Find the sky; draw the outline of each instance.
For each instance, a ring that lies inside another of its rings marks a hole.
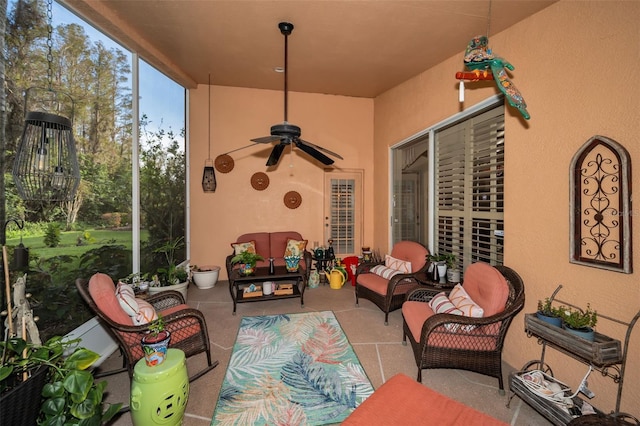
[[[139,69],[140,75],[139,79],[140,93],[139,106],[140,114],[146,114],[150,122],[146,129],[155,131],[161,128],[167,131],[171,128],[177,136],[184,125],[184,117],[185,111],[184,102],[176,102],[177,99],[184,99],[184,88],[167,77],[145,62],[141,60]],[[53,26],[75,23],[83,27],[85,32],[93,43],[99,40],[108,48],[118,48],[130,57],[129,51],[118,44],[110,38],[79,18],[69,10],[54,1],[52,11]],[[8,0],[8,11],[12,9],[14,0]]]

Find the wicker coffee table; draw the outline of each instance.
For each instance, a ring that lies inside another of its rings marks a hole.
[[[269,274],[269,267],[263,267],[255,268],[253,274],[247,276],[240,273],[238,269],[234,270],[229,278],[229,289],[233,302],[233,315],[236,314],[237,303],[256,302],[299,297],[301,301],[301,306],[304,306],[304,293],[306,286],[303,272],[300,268],[295,272],[288,272],[284,266],[275,266],[275,274]],[[263,283],[269,281],[280,283],[286,281],[292,281],[294,282],[291,294],[278,294],[272,293],[268,295],[253,295],[250,297],[245,297],[244,289],[252,284],[262,287]]]

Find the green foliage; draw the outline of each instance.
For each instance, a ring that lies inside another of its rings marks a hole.
[[[552,303],[552,299],[548,298],[543,299],[545,300],[538,300],[537,305],[537,310],[543,314],[547,316],[558,317],[562,317],[562,312],[567,309],[563,306],[555,307]]]
[[[165,323],[162,315],[158,313],[158,318],[150,323],[149,322],[148,328],[149,332],[154,336],[156,336],[165,329]]]
[[[0,386],[12,382],[24,372],[30,371],[41,365],[49,366],[49,378],[42,391],[44,400],[40,408],[39,425],[99,425],[111,419],[120,409],[121,404],[107,405],[106,409],[102,401],[107,382],[95,382],[92,373],[86,370],[100,357],[96,353],[85,348],[76,347],[70,355],[63,357],[64,352],[73,348],[80,340],[65,341],[57,335],[41,346],[36,346],[18,338],[12,338],[0,343],[4,357],[0,371]]]
[[[589,304],[587,304],[587,310],[566,308],[560,311],[562,319],[565,324],[571,328],[575,329],[579,329],[587,327],[594,327],[597,322],[597,312],[591,309]]]
[[[188,277],[188,272],[186,268],[176,265],[176,252],[184,247],[184,237],[180,237],[173,240],[169,240],[162,245],[154,249],[154,253],[158,253],[163,254],[166,262],[164,266],[158,268],[154,276],[154,279],[152,285],[159,286],[165,286],[178,284],[187,281]]]
[[[60,226],[56,223],[49,223],[46,229],[44,237],[44,242],[47,247],[57,247],[60,242]]]
[[[231,263],[234,264],[238,263],[243,264],[248,264],[252,266],[250,267],[255,267],[258,260],[265,260],[262,256],[256,253],[252,253],[248,251],[243,251],[245,252],[240,253],[231,258]]]

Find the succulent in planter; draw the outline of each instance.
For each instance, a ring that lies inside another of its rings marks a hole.
[[[107,385],[107,381],[95,382],[93,375],[88,369],[100,356],[87,348],[76,347],[70,354],[66,355],[80,340],[65,340],[59,336],[55,336],[39,347],[20,338],[10,338],[0,343],[3,358],[0,367],[0,401],[3,406],[3,419],[10,424],[21,424],[20,419],[13,416],[23,416],[27,414],[38,417],[38,424],[48,425],[77,424],[104,424],[116,415],[122,404],[103,404],[103,393]],[[17,397],[23,388],[28,388],[40,373],[29,375],[43,366],[48,368],[42,390],[34,395],[42,395],[42,402],[33,400],[32,404],[40,407],[39,411],[28,413],[22,408],[19,413],[11,413],[12,407],[24,407],[24,400],[17,405],[8,398]]]
[[[566,308],[562,306],[557,307],[553,306],[553,300],[550,298],[546,298],[543,300],[538,300],[537,305],[537,309],[536,316],[543,321],[558,327],[562,326],[562,313]]]
[[[577,330],[596,327],[597,319],[597,312],[591,309],[588,303],[586,310],[566,308],[559,311],[562,317],[563,324],[572,329]]]

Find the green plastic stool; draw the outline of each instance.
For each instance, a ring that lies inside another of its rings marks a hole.
[[[186,365],[186,358],[184,352],[178,349],[169,348],[166,359],[160,365],[149,367],[143,358],[136,363],[131,388],[131,414],[134,426],[142,426],[160,425],[167,426],[181,425],[186,407],[189,393],[189,383]]]

